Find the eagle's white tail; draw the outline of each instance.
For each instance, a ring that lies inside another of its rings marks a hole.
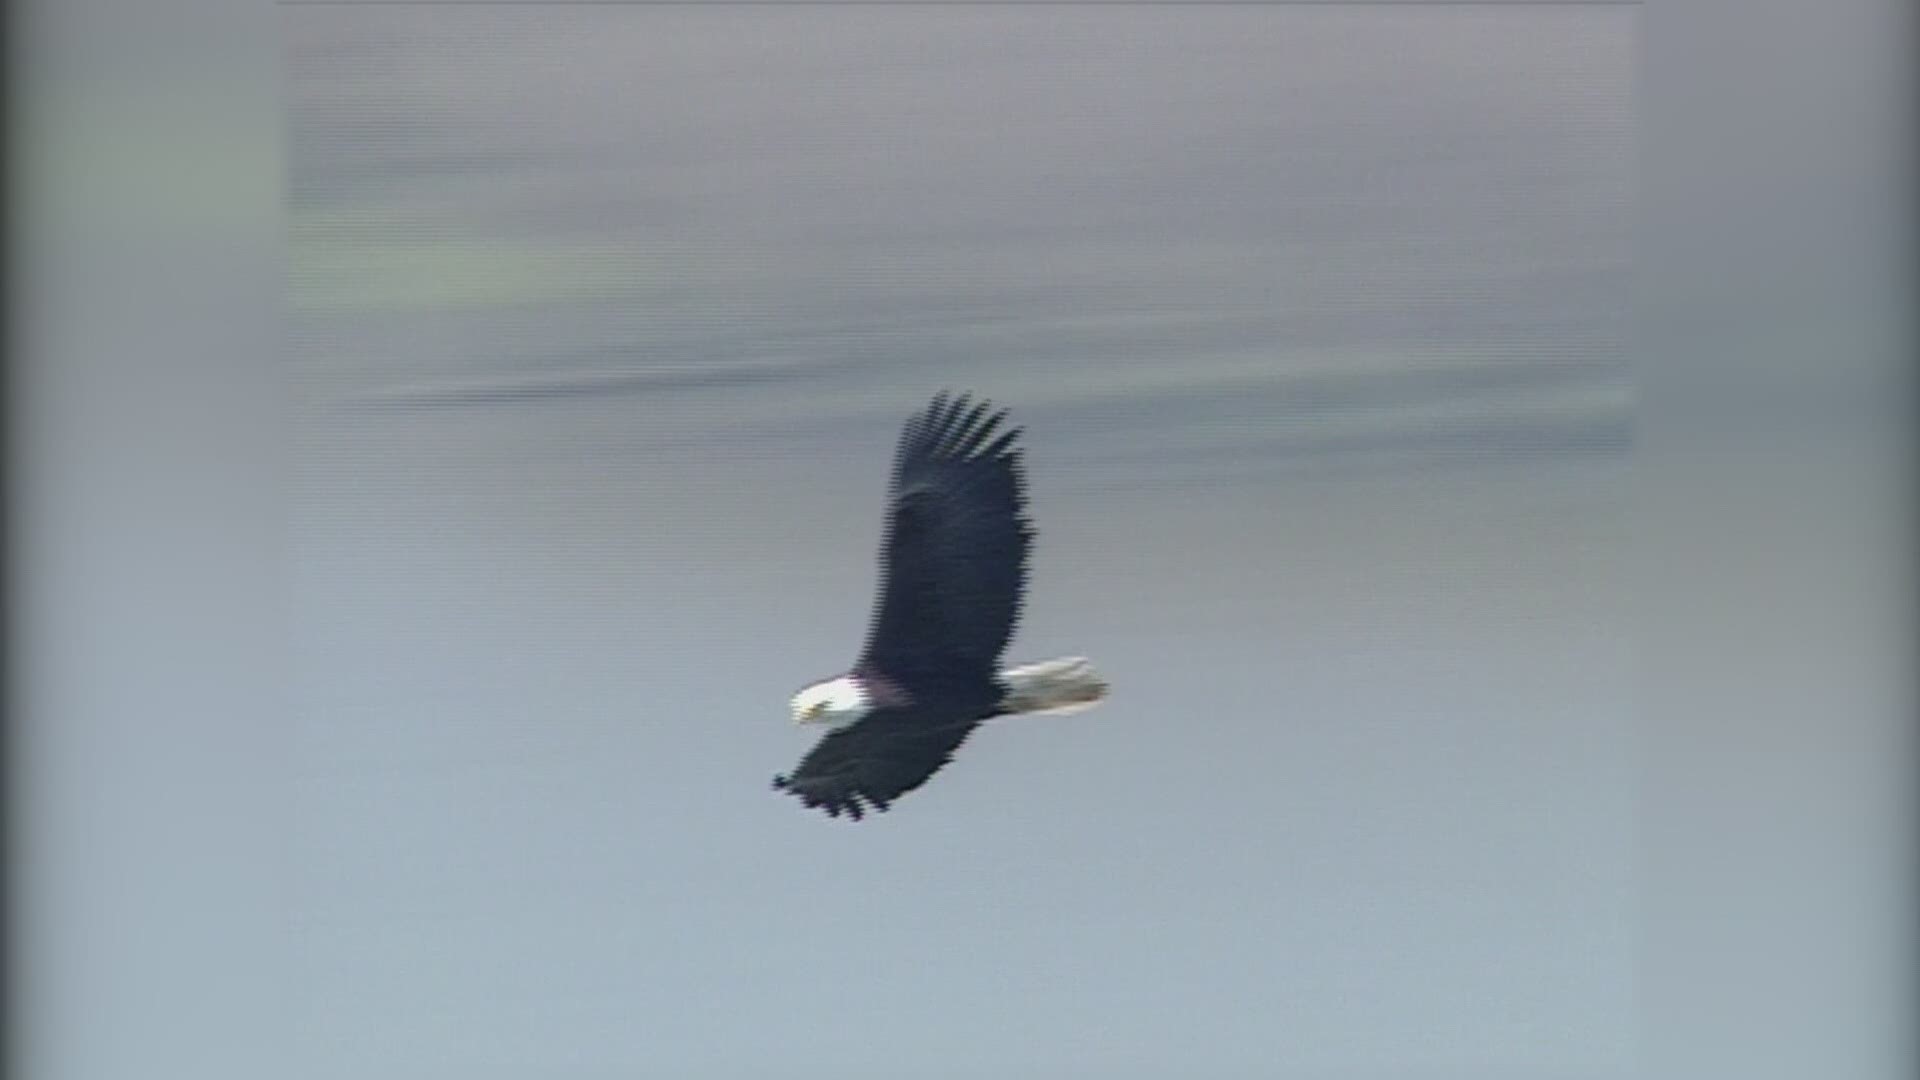
[[[1038,714],[1066,714],[1089,709],[1107,696],[1108,686],[1085,657],[1066,657],[1004,669],[1000,676],[1008,691],[1003,707],[1003,715]]]

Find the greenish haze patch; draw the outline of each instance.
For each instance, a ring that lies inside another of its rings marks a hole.
[[[609,242],[584,240],[541,241],[449,235],[388,234],[359,221],[344,229],[330,229],[318,223],[295,224],[290,246],[289,283],[291,305],[298,311],[321,313],[360,311],[409,312],[620,297],[666,283],[669,269],[654,256]]]

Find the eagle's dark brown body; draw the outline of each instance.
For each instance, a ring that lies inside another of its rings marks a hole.
[[[999,713],[1008,691],[999,678],[1001,657],[1019,621],[1033,531],[1027,516],[1018,428],[1003,428],[1005,413],[968,397],[941,394],[906,423],[897,447],[890,480],[881,551],[881,585],[867,641],[850,675],[870,705],[865,717],[824,737],[790,775],[775,776],[774,786],[836,817],[844,813],[857,820],[868,810],[882,810],[942,768],[979,723]]]

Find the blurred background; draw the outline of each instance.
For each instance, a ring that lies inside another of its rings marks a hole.
[[[328,1073],[422,1077],[645,1070],[678,1076],[1441,1075],[1592,1075],[1619,1070],[1633,1047],[1631,723],[1623,589],[1634,11],[1628,8],[303,8],[288,12],[290,297],[295,425],[296,940],[301,1044]],[[766,789],[812,742],[785,721],[786,695],[851,663],[870,608],[886,464],[903,417],[943,385],[990,395],[1026,426],[1039,550],[1015,658],[1089,654],[1116,688],[1099,712],[984,731],[950,769],[883,818],[850,829]]]
[[[1884,0],[1031,9],[176,3],[68,0],[14,11],[10,270],[9,1065],[31,1077],[835,1075],[1880,1078],[1911,1073],[1911,516],[1910,11]],[[794,686],[845,666],[865,623],[886,451],[902,417],[939,384],[992,394],[1027,424],[1041,548],[1017,658],[1087,652],[1119,691],[1096,713],[992,731],[885,819],[847,828],[764,789],[808,744],[781,715]]]

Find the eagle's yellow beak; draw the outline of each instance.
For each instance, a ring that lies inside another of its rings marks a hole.
[[[796,711],[794,721],[795,725],[803,725],[814,722],[825,708],[825,703],[815,703],[802,710]]]

